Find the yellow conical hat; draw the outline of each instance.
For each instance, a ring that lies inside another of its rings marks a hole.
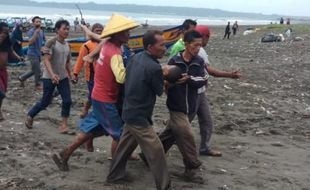
[[[104,29],[101,35],[101,38],[104,38],[112,35],[113,34],[127,30],[135,28],[139,26],[139,24],[134,21],[123,16],[115,13],[113,13],[111,17],[108,21],[104,28]]]

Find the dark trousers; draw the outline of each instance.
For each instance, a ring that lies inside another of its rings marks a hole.
[[[233,30],[233,35],[236,35],[237,29],[235,28],[231,29]]]
[[[223,38],[224,40],[227,36],[227,39],[229,39],[231,32],[229,31],[225,31],[225,33]]]
[[[29,71],[19,76],[20,80],[23,81],[27,80],[29,78],[34,75],[35,77],[35,86],[36,86],[40,85],[41,71],[40,61],[41,61],[40,57],[32,56],[28,56],[28,58],[31,64],[31,71]]]
[[[46,108],[51,102],[53,97],[53,93],[56,87],[62,99],[62,107],[61,116],[65,118],[69,118],[71,103],[72,105],[70,86],[69,80],[70,79],[66,78],[60,81],[58,85],[53,84],[51,79],[43,79],[43,96],[41,100],[34,105],[28,113],[29,116],[33,118],[40,112]]]
[[[206,93],[204,92],[200,94],[198,94],[196,105],[196,108],[194,113],[189,114],[189,120],[191,123],[197,114],[198,118],[198,119],[200,131],[201,141],[199,149],[200,152],[204,152],[209,150],[210,149],[209,144],[213,130],[213,123],[211,115],[210,108]]]
[[[165,153],[171,148],[174,143],[176,143],[182,155],[184,164],[186,169],[197,169],[201,164],[201,163],[198,159],[194,137],[191,130],[191,125],[190,123],[187,115],[183,113],[179,112],[174,112],[170,111],[170,118],[168,122],[168,124],[164,131],[159,135],[159,137],[163,145]]]

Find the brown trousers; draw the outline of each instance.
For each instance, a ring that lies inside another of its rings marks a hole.
[[[170,149],[172,145],[176,143],[182,155],[184,164],[186,169],[197,169],[200,165],[201,167],[201,163],[198,159],[194,137],[191,130],[191,125],[190,123],[187,115],[181,112],[176,112],[170,111],[170,118],[168,122],[168,124],[166,128],[159,136],[160,139],[163,145],[165,153]]]
[[[145,156],[155,179],[157,190],[165,190],[169,189],[171,184],[164,152],[163,147],[155,131],[151,126],[147,127],[137,126],[125,124],[123,130],[118,146],[111,163],[110,170],[109,175],[108,173],[107,181],[111,182],[116,181],[125,177],[125,172],[127,161],[137,146],[138,143]]]

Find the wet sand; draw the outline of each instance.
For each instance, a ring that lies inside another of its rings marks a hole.
[[[238,80],[218,78],[210,78],[207,92],[211,105],[212,114],[215,128],[211,141],[212,147],[221,150],[223,154],[221,158],[199,156],[203,164],[205,184],[198,184],[185,182],[177,177],[172,177],[173,189],[196,190],[208,189],[213,190],[279,190],[310,190],[310,143],[310,84],[309,80],[310,72],[310,30],[294,30],[293,26],[294,35],[306,39],[300,42],[283,42],[264,44],[259,42],[260,37],[267,33],[280,31],[284,32],[284,28],[278,29],[271,29],[261,26],[261,30],[247,36],[241,34],[245,27],[241,27],[238,36],[232,36],[230,40],[222,40],[224,27],[210,26],[212,35],[207,48],[211,65],[222,70],[239,69],[243,76]],[[55,98],[50,106],[35,118],[34,129],[28,130],[23,123],[27,111],[41,96],[41,92],[34,92],[33,78],[27,82],[24,88],[20,87],[17,78],[19,74],[29,69],[28,65],[24,67],[9,67],[10,80],[8,92],[3,107],[3,112],[6,120],[0,123],[0,189],[13,190],[35,189],[80,190],[151,190],[155,189],[154,181],[148,168],[140,161],[128,161],[127,170],[135,180],[130,183],[114,185],[104,183],[110,166],[110,137],[100,137],[95,140],[95,152],[89,153],[83,148],[78,149],[73,155],[69,162],[70,172],[60,172],[50,157],[53,153],[58,152],[73,140],[74,136],[62,135],[57,133],[57,129],[60,122],[60,110],[61,102],[60,97]],[[70,121],[70,127],[78,131],[76,127],[79,121],[79,115],[88,91],[81,73],[79,83],[71,86],[73,103]],[[162,121],[169,118],[164,96],[157,99],[156,107],[154,113],[155,128],[159,131],[163,129]],[[175,145],[166,156],[170,172],[182,172],[184,168],[181,156]],[[196,119],[193,123],[193,130],[197,144],[201,141]],[[137,29],[137,33],[141,32],[146,29]],[[163,58],[163,65],[168,58]]]

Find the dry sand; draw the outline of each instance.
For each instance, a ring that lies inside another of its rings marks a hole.
[[[265,44],[259,43],[259,37],[273,30],[263,29],[253,34],[246,36],[239,34],[229,40],[222,40],[223,27],[211,27],[212,35],[207,50],[212,66],[223,70],[240,69],[244,77],[238,80],[211,78],[209,82],[208,95],[210,100],[215,129],[211,140],[213,146],[223,152],[223,157],[218,158],[208,157],[198,157],[203,163],[205,185],[185,182],[172,176],[173,189],[248,190],[310,190],[310,91],[310,84],[309,80],[310,72],[310,40],[309,31],[294,34],[303,37],[305,41],[292,43],[288,42]],[[27,111],[41,96],[41,92],[35,92],[32,79],[26,82],[26,88],[19,87],[17,76],[30,67],[9,67],[10,79],[8,92],[3,108],[6,120],[0,123],[0,189],[11,190],[45,189],[52,190],[151,190],[155,189],[154,181],[148,168],[140,161],[129,161],[127,169],[134,179],[131,183],[115,185],[106,184],[105,180],[110,164],[110,137],[102,137],[95,140],[95,152],[89,153],[83,148],[77,150],[71,158],[69,164],[70,172],[60,172],[52,160],[50,155],[61,150],[73,140],[74,136],[61,135],[57,133],[57,128],[60,122],[60,97],[55,98],[46,111],[42,111],[35,119],[34,129],[28,131],[23,123]],[[70,121],[70,126],[75,129],[79,120],[78,114],[82,108],[82,103],[85,99],[87,92],[85,83],[81,75],[79,84],[72,86],[72,93],[73,103]],[[162,121],[168,118],[165,102],[165,96],[158,98],[154,114],[156,131],[163,129]],[[182,158],[176,146],[167,155],[168,165],[171,172],[183,172]],[[193,130],[197,142],[200,141],[197,121],[193,121]]]

